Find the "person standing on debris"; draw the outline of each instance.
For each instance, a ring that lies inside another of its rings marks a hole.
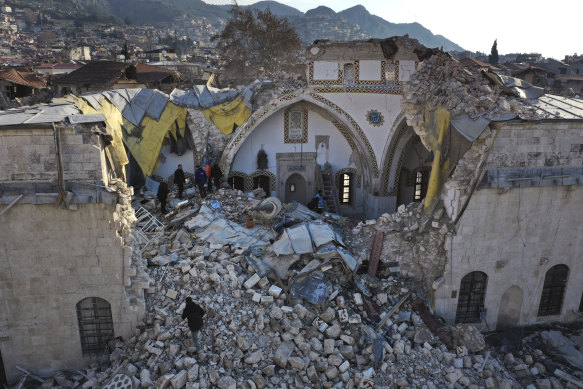
[[[161,211],[162,213],[166,213],[166,207],[167,197],[169,192],[168,185],[168,180],[162,181],[159,185],[157,193],[157,197],[160,202],[161,206]]]
[[[208,185],[208,191],[211,192],[212,190],[212,184],[211,173],[212,171],[211,167],[210,162],[208,159],[206,162],[205,168],[205,172],[207,177]]]
[[[189,328],[191,331],[194,346],[199,352],[202,348],[199,342],[199,334],[201,329],[203,325],[203,319],[202,319],[205,314],[205,310],[200,306],[193,301],[191,297],[186,297],[186,305],[181,316],[183,319],[187,319]]]
[[[174,173],[174,181],[175,183],[178,187],[178,198],[182,200],[182,196],[184,188],[185,178],[183,169],[181,164],[179,164],[177,169]]]
[[[318,193],[314,197],[318,199],[317,208],[317,213],[321,214],[323,213],[324,203],[324,197],[322,193],[322,190],[318,190]]]
[[[207,197],[206,196],[205,184],[207,181],[207,177],[205,171],[198,165],[196,166],[195,176],[194,178],[199,190],[201,198]]]
[[[220,181],[223,175],[223,174],[220,168],[216,162],[215,162],[212,167],[211,173],[211,177],[213,181],[215,187],[218,189],[220,185]]]

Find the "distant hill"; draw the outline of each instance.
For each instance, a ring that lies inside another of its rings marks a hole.
[[[287,17],[306,46],[319,39],[346,40],[380,38],[407,34],[429,48],[442,47],[446,51],[464,51],[460,46],[440,35],[435,35],[429,30],[418,23],[392,23],[372,14],[361,4],[337,13],[329,7],[319,6],[304,13],[294,8],[271,0],[254,3],[244,7],[262,10],[268,9],[277,16]],[[119,22],[127,18],[134,23],[143,24],[171,23],[178,17],[184,15],[207,17],[211,22],[229,17],[230,6],[209,5],[202,0],[54,0],[50,3],[45,0],[3,0],[6,4],[21,8],[43,9],[53,17],[59,19],[77,19],[100,22]],[[52,9],[47,11],[47,4],[52,4]]]
[[[441,35],[435,35],[429,30],[418,23],[391,23],[375,15],[370,14],[363,5],[358,5],[337,13],[347,21],[362,28],[375,38],[383,38],[398,35],[403,35],[407,34],[411,37],[416,39],[424,45],[431,48],[438,47],[443,47],[443,51],[465,51],[462,47],[447,39]]]
[[[302,16],[304,14],[295,8],[279,3],[275,1],[259,1],[259,2],[246,6],[242,6],[242,8],[250,8],[257,9],[263,11],[268,9],[275,15],[282,17],[288,17],[286,18]]]

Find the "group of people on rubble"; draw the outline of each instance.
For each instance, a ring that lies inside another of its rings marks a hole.
[[[194,175],[194,183],[197,185],[201,198],[205,198],[207,194],[207,189],[210,193],[213,188],[213,183],[218,189],[222,176],[222,172],[220,168],[216,163],[211,167],[211,162],[207,159],[204,169],[199,165],[197,165]],[[169,194],[168,179],[167,179],[160,183],[157,194],[157,197],[160,203],[162,213],[166,213],[167,196]],[[184,185],[186,181],[183,169],[180,163],[174,173],[174,184],[176,184],[178,188],[178,198],[183,199]]]

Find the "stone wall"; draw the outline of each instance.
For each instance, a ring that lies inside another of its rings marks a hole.
[[[34,128],[22,128],[14,129],[0,128],[0,182],[20,182],[57,181],[57,157],[53,127],[40,127]],[[89,128],[82,126],[75,128],[61,128],[61,147],[64,175],[65,180],[103,180],[102,147],[99,137],[91,133]]]
[[[491,329],[496,327],[503,295],[512,287],[520,287],[522,304],[515,324],[520,325],[554,321],[574,321],[579,317],[572,311],[577,311],[583,294],[583,264],[581,260],[583,253],[583,227],[580,221],[580,211],[583,206],[583,188],[579,186],[520,188],[506,190],[488,189],[476,191],[473,195],[454,235],[449,236],[444,246],[448,262],[440,284],[434,292],[436,311],[451,323],[455,320],[461,278],[473,271],[483,271],[488,277],[485,300],[486,320]],[[546,272],[558,263],[569,266],[569,276],[560,315],[554,316],[536,317]]]
[[[519,168],[560,167],[578,167],[583,166],[583,138],[581,134],[583,129],[583,123],[577,122],[563,122],[558,127],[556,123],[542,122],[511,122],[502,127],[497,137],[492,151],[485,166],[488,169]]]
[[[132,189],[119,180],[110,180],[101,138],[92,131],[93,125],[81,124],[59,128],[62,160],[66,191],[70,197],[68,210],[63,205],[56,207],[58,195],[57,176],[57,157],[53,125],[40,124],[33,127],[14,128],[0,127],[0,209],[3,213],[0,218],[0,354],[10,381],[18,376],[17,365],[41,375],[59,369],[86,366],[90,360],[82,352],[76,305],[85,298],[102,298],[110,304],[112,316],[111,321],[115,336],[130,337],[145,313],[144,290],[149,287],[148,277],[144,274],[140,253],[132,250],[133,239],[131,226],[136,220],[131,204]],[[6,206],[16,199],[17,203],[8,210]]]
[[[57,369],[80,367],[89,364],[82,354],[76,307],[78,302],[87,297],[98,297],[110,302],[115,336],[131,336],[145,311],[143,297],[126,290],[136,273],[131,263],[132,249],[122,244],[123,238],[118,234],[119,220],[123,215],[114,208],[103,204],[80,204],[77,211],[58,209],[53,205],[25,205],[16,205],[3,215],[0,225],[0,304],[0,330],[7,339],[0,344],[0,349],[9,380],[17,375],[16,364],[40,375]]]

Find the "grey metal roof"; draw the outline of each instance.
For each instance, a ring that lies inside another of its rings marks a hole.
[[[68,117],[74,115],[80,115],[81,111],[72,104],[68,103],[63,104],[58,104],[38,105],[29,107],[12,109],[5,111],[0,111],[0,126],[4,126],[28,124],[51,123],[62,122]]]
[[[531,101],[532,105],[536,108],[539,114],[548,116],[548,119],[578,120],[583,119],[583,100],[579,99],[559,96],[549,94],[545,94],[537,99]]]

